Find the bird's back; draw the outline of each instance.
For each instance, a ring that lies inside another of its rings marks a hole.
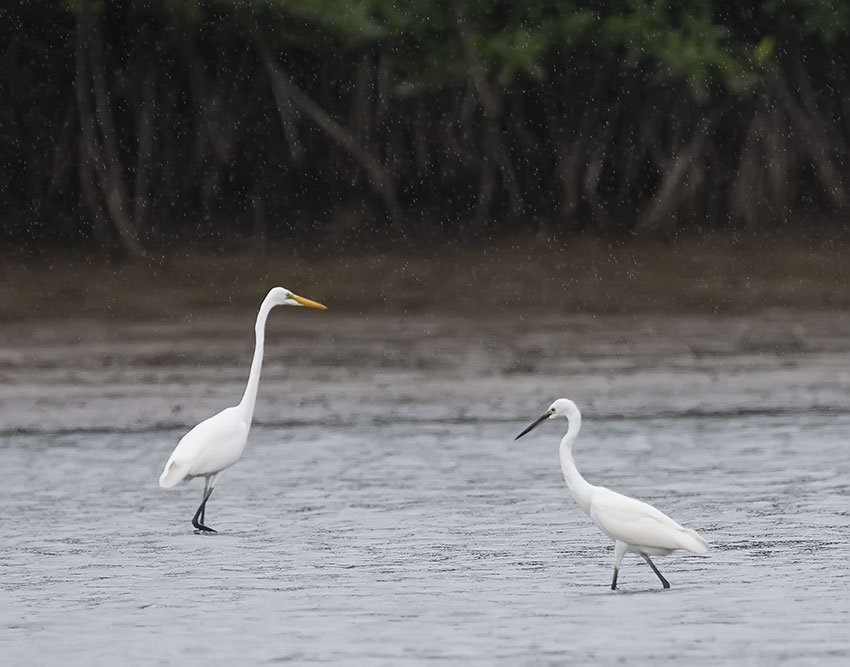
[[[603,487],[595,487],[591,500],[589,514],[600,529],[611,538],[633,546],[650,548],[667,551],[682,549],[695,553],[705,553],[708,548],[708,543],[693,530],[683,527],[664,513],[647,503],[618,493]]]
[[[161,487],[170,488],[187,478],[214,474],[231,466],[239,459],[244,448],[250,427],[243,419],[238,407],[230,407],[201,422],[187,433],[180,441],[166,463],[159,481]]]

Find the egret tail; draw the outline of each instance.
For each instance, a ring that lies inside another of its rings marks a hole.
[[[702,554],[707,552],[709,547],[707,541],[691,529],[683,528],[682,532],[679,536],[679,543],[681,548],[693,553]]]
[[[185,478],[186,474],[186,468],[173,461],[169,461],[159,479],[159,484],[161,488],[171,488],[175,486]]]

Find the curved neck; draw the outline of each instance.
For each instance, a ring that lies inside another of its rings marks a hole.
[[[567,432],[561,441],[559,452],[562,471],[569,489],[578,504],[585,513],[589,513],[590,500],[594,487],[584,479],[576,467],[572,454],[572,448],[581,427],[581,416],[577,409],[567,416],[569,427]]]
[[[250,425],[253,415],[261,372],[264,350],[264,331],[267,318],[269,313],[275,304],[270,303],[268,297],[261,303],[255,326],[255,333],[256,339],[254,355],[246,388],[238,407],[245,422]]]

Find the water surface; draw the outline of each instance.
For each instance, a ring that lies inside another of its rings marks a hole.
[[[208,506],[207,521],[219,535],[194,535],[189,522],[202,494],[198,481],[167,492],[155,484],[163,463],[182,433],[199,420],[239,399],[252,349],[243,322],[117,324],[97,322],[4,326],[7,341],[0,354],[4,483],[0,489],[0,652],[6,664],[422,664],[519,665],[648,663],[665,664],[845,664],[850,656],[850,577],[846,563],[850,518],[850,380],[848,319],[840,315],[773,312],[745,318],[554,317],[529,321],[414,318],[328,318],[318,332],[308,317],[272,317],[255,425],[243,460],[224,475]],[[584,426],[576,447],[576,461],[589,480],[647,500],[706,537],[713,547],[705,557],[679,553],[655,561],[673,586],[665,592],[643,561],[629,554],[620,572],[620,591],[609,591],[614,548],[570,498],[558,466],[557,443],[567,423],[547,423],[516,443],[513,436],[563,394],[584,408]]]

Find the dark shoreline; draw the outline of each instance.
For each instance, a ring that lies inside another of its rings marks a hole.
[[[334,248],[268,248],[261,254],[242,251],[216,254],[189,253],[158,265],[108,262],[59,252],[33,259],[5,255],[0,284],[0,322],[80,316],[113,319],[172,319],[176,311],[186,316],[257,304],[266,290],[278,283],[343,312],[500,314],[551,311],[603,313],[667,312],[676,313],[747,312],[764,308],[835,309],[850,308],[850,239],[820,240],[798,236],[737,242],[719,236],[668,243],[660,241],[614,244],[592,237],[552,241],[541,235],[524,235],[480,245],[424,244],[417,249],[392,247],[370,251]]]

